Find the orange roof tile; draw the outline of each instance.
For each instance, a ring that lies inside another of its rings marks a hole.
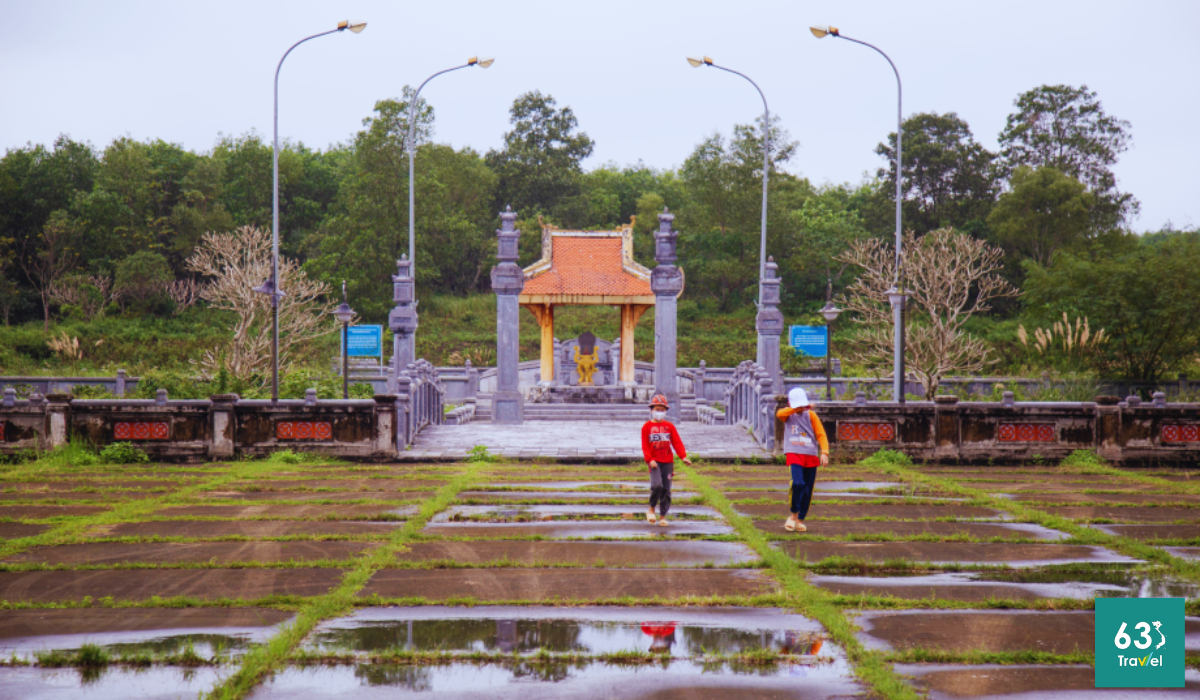
[[[653,294],[649,281],[638,278],[626,271],[622,262],[622,239],[618,237],[577,237],[559,234],[553,237],[551,267],[527,279],[522,294],[527,295],[589,295],[644,296]]]

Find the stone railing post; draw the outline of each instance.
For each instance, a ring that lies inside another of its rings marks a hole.
[[[212,422],[211,427],[212,440],[209,446],[209,458],[218,460],[231,459],[236,455],[236,429],[235,406],[240,397],[236,394],[219,394],[209,397],[212,404],[210,418]]]
[[[771,256],[766,264],[764,276],[760,283],[760,295],[761,301],[756,318],[757,342],[757,364],[764,368],[772,380],[772,392],[783,393],[784,386],[780,362],[780,342],[784,327],[783,315],[779,310],[781,281],[777,276],[778,266]]]
[[[392,277],[394,290],[393,298],[396,305],[389,314],[389,326],[394,335],[393,362],[394,373],[398,375],[407,367],[415,361],[415,333],[418,327],[417,301],[415,299],[415,283],[411,274],[412,263],[408,260],[407,255],[403,255],[397,263],[398,273]]]
[[[119,398],[124,397],[126,390],[126,383],[127,377],[125,369],[117,369],[114,394]]]
[[[493,423],[516,425],[523,424],[523,399],[519,385],[519,326],[520,312],[518,297],[524,286],[524,272],[516,263],[518,256],[518,244],[520,232],[513,226],[518,215],[507,206],[505,212],[501,213],[501,228],[497,230],[498,244],[497,254],[498,264],[492,268],[491,277],[492,287],[497,296],[497,389],[493,396]]]
[[[1096,441],[1097,453],[1106,460],[1120,461],[1123,446],[1120,437],[1121,409],[1119,405],[1119,398],[1115,396],[1102,395],[1096,397]]]
[[[395,409],[396,417],[397,445],[400,450],[412,445],[411,439],[412,413],[411,381],[407,374],[403,373],[398,376],[396,381],[397,385]]]
[[[69,444],[69,427],[71,394],[53,393],[46,396],[46,414],[47,428],[46,449],[53,449]]]
[[[704,360],[700,360],[698,369],[694,374],[693,384],[697,405],[703,405],[707,404],[706,395],[706,388],[705,384],[706,378],[706,364]]]
[[[952,395],[940,395],[935,397],[934,450],[935,457],[957,458],[959,453],[961,440],[960,415],[957,404],[959,397]]]
[[[772,450],[773,454],[782,454],[784,441],[784,422],[780,420],[776,417],[777,411],[788,407],[788,403],[786,395],[778,394],[774,396],[774,402],[771,408],[770,415],[773,425],[773,446]]]
[[[3,401],[3,407],[11,407],[15,406],[16,400],[16,393],[15,389],[11,387],[4,388]]]
[[[678,233],[671,228],[675,217],[665,208],[658,216],[659,228],[655,233],[657,267],[651,272],[651,288],[655,295],[655,384],[657,393],[663,394],[668,400],[668,420],[678,423],[681,418],[677,371],[677,300],[683,289],[684,281],[682,272],[675,264],[677,257],[676,249]]]
[[[479,391],[479,371],[473,365],[469,359],[465,362],[467,382],[466,380],[466,398],[477,398]]]
[[[395,458],[398,454],[396,422],[397,413],[396,408],[397,397],[393,395],[374,395],[375,406],[376,430],[374,441],[374,452],[380,458]]]

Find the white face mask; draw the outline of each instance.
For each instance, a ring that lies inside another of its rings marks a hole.
[[[666,410],[651,410],[651,419],[656,422],[664,420],[666,415]]]

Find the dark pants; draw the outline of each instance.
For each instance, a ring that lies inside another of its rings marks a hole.
[[[658,467],[650,469],[651,488],[649,502],[651,510],[657,505],[661,516],[666,517],[671,504],[671,488],[674,466],[673,462],[669,463],[660,462]]]
[[[817,471],[817,467],[804,467],[794,464],[790,465],[792,482],[789,491],[790,512],[798,516],[801,521],[806,518],[811,503]]]

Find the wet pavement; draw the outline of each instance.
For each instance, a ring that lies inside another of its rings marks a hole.
[[[1118,550],[1132,539],[1184,559],[1200,558],[1200,482],[1079,473],[1057,467],[916,467],[946,483],[916,486],[896,475],[845,463],[821,470],[805,533],[785,532],[787,471],[775,464],[698,464],[698,479],[679,473],[667,527],[645,522],[648,481],[644,465],[506,462],[475,465],[473,476],[434,513],[420,509],[469,468],[462,464],[371,464],[113,468],[9,479],[1,469],[0,658],[15,657],[33,665],[0,667],[0,697],[193,698],[234,674],[245,651],[272,638],[301,610],[352,580],[355,607],[323,619],[249,698],[391,697],[404,692],[434,698],[555,698],[567,695],[675,700],[862,697],[871,690],[856,680],[844,650],[816,620],[795,613],[803,605],[749,545],[761,541],[796,560],[798,573],[859,629],[849,642],[879,652],[1087,654],[1095,637],[1089,601],[1099,597],[1183,597],[1195,601],[1200,585]],[[1050,656],[1038,666],[898,664],[894,667],[932,697],[1105,698],[1092,687],[1091,667],[1058,663]],[[1017,503],[1090,529],[1098,539],[1075,541],[1061,520],[1052,527],[1015,517]],[[746,518],[735,529],[716,504],[699,496],[707,483]],[[1003,497],[1001,504],[974,501],[954,492],[955,484]],[[1200,619],[1188,618],[1188,654],[1200,653]],[[1179,697],[1167,691],[1124,691],[1111,697]],[[149,658],[138,670],[112,661]],[[91,667],[80,661],[86,652],[103,658]],[[1200,674],[1188,672],[1192,690],[1200,688]],[[66,668],[47,667],[54,654]]]

